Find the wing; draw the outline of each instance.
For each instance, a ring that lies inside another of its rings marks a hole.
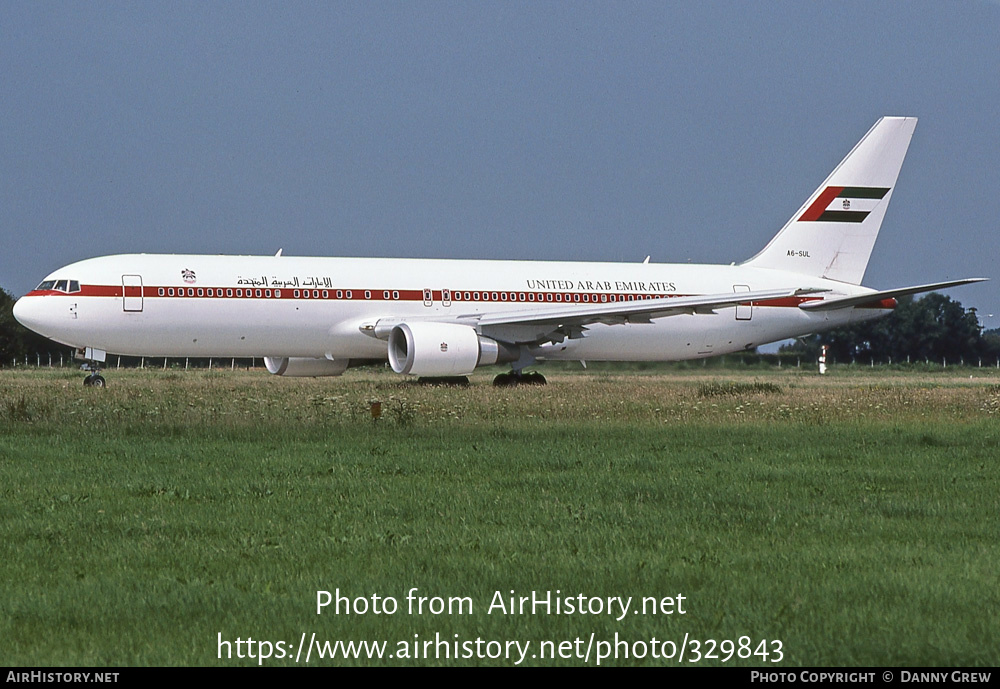
[[[513,344],[536,344],[583,337],[588,325],[599,323],[611,325],[631,323],[648,323],[653,319],[683,314],[714,313],[716,309],[780,299],[810,295],[824,290],[813,288],[787,288],[779,289],[692,296],[663,297],[625,302],[578,304],[525,305],[521,308],[498,312],[456,314],[447,321],[468,325],[497,340]],[[393,327],[403,321],[425,319],[399,318],[383,318],[376,323],[361,329],[381,339],[387,339]],[[440,317],[425,320],[441,321]]]

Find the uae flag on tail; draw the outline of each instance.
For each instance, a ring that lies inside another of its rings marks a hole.
[[[889,192],[890,188],[870,187],[838,187],[830,186],[825,189],[800,217],[799,221],[837,222],[860,223],[869,215]]]

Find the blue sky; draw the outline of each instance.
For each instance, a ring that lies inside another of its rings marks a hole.
[[[976,2],[660,2],[126,3],[0,3],[0,237],[0,286],[20,295],[60,265],[95,255],[131,252],[333,255],[638,261],[728,263],[750,257],[766,243],[882,114],[921,118],[864,282],[879,289],[976,275],[994,280],[948,293],[978,310],[987,327],[1000,327],[999,219],[1000,215],[1000,3]]]

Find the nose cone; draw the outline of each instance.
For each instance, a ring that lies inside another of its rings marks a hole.
[[[12,311],[15,319],[22,325],[38,333],[43,334],[42,329],[42,315],[40,311],[39,297],[33,297],[28,296],[20,298],[14,305]]]

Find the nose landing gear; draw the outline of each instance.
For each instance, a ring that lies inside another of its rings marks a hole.
[[[106,380],[100,375],[101,367],[107,357],[105,351],[89,347],[82,347],[77,349],[75,357],[84,360],[81,370],[90,372],[90,375],[85,377],[83,383],[85,387],[95,387],[102,388],[106,387]]]
[[[83,383],[85,387],[95,387],[102,388],[106,387],[106,381],[104,377],[100,375],[101,368],[98,362],[92,361],[88,361],[81,366],[81,370],[91,372],[84,378]]]
[[[87,387],[95,387],[102,388],[106,387],[106,381],[97,371],[84,378],[83,384]]]

